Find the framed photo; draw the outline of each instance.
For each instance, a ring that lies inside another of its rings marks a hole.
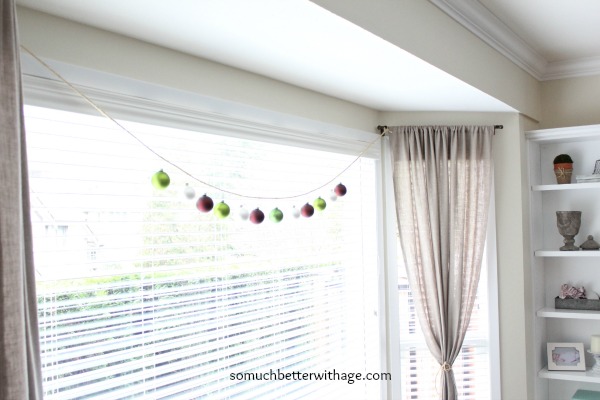
[[[548,370],[551,371],[561,370],[566,371],[586,371],[585,362],[585,356],[583,343],[547,343]]]
[[[595,167],[593,173],[594,174],[600,174],[600,160],[596,160]]]

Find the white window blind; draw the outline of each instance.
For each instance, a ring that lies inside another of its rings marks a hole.
[[[333,202],[328,195],[337,182],[299,199],[270,200],[241,198],[202,185],[166,164],[105,118],[26,106],[26,122],[45,399],[263,399],[379,398],[380,381],[248,380],[231,379],[231,373],[282,371],[381,372],[377,314],[377,274],[375,160],[363,157],[339,178],[348,187],[348,195]],[[149,146],[197,177],[226,190],[258,197],[286,196],[304,192],[323,184],[350,164],[357,154],[345,154],[127,122],[122,122]],[[206,193],[217,203],[223,199],[231,206],[231,216],[223,220],[199,212],[183,194],[186,183],[196,188],[196,198]],[[310,218],[293,218],[292,210],[320,196],[327,200],[327,208]],[[258,206],[268,216],[260,226],[237,218],[241,206],[250,211]],[[164,192],[151,187],[150,178],[160,168],[171,176],[171,184]],[[269,222],[268,212],[277,206],[285,213],[282,223]]]
[[[400,326],[401,378],[402,385],[401,400],[426,400],[439,398],[441,391],[441,373],[440,366],[431,354],[424,339],[418,319],[403,260],[401,254],[398,258],[398,278]],[[459,398],[463,400],[479,400],[490,399],[491,390],[489,312],[489,307],[487,287],[488,271],[486,259],[484,256],[478,291],[469,326],[461,351],[453,365],[453,369]]]

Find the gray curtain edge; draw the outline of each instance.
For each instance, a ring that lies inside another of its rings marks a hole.
[[[0,53],[1,57],[0,76],[0,163],[0,180],[3,184],[3,188],[0,192],[0,398],[9,400],[35,400],[43,398],[35,281],[35,271],[33,259],[27,160],[26,152],[18,34],[17,29],[16,8],[14,0],[0,0]]]

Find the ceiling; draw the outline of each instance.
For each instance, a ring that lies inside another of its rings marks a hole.
[[[180,51],[383,111],[515,111],[511,107],[349,22],[306,0],[171,0],[112,0],[92,1],[70,0],[16,0],[20,5]],[[595,16],[600,16],[600,1],[594,0],[429,0],[538,79],[548,79],[558,65],[572,67],[583,60],[589,61],[597,58],[600,72],[600,24],[592,23]],[[490,31],[503,33],[496,38],[491,39]]]
[[[539,80],[547,80],[600,74],[600,1],[595,0],[429,0],[493,47]]]

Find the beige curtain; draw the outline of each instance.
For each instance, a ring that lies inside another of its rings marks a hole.
[[[393,165],[393,180],[401,246],[405,261],[410,286],[415,300],[418,317],[429,349],[440,365],[442,399],[457,399],[457,394],[452,365],[460,351],[469,322],[477,290],[486,235],[493,166],[491,150],[494,128],[473,126],[409,126],[388,128]]]
[[[42,398],[42,390],[35,287],[29,202],[28,177],[23,122],[20,65],[14,0],[0,0],[0,181],[2,185],[0,192],[0,399],[13,400],[34,400]]]

